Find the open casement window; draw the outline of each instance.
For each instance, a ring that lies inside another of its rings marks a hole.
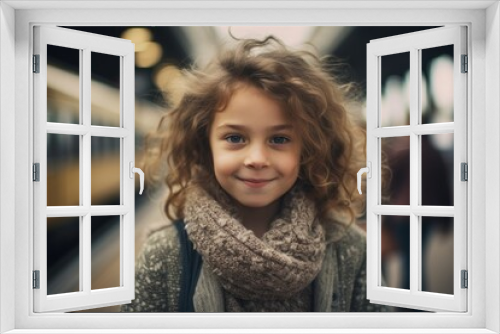
[[[134,298],[134,186],[134,144],[134,46],[130,41],[55,27],[37,26],[34,30],[33,80],[34,84],[34,230],[34,259],[33,278],[34,312],[72,311],[128,303]],[[112,57],[116,64],[116,78],[119,94],[112,99],[93,87],[99,85],[99,73],[94,73],[99,57]],[[104,288],[92,280],[92,271],[105,268],[102,263],[111,246],[118,255],[119,263],[115,267],[117,274],[116,283]],[[74,80],[62,80],[60,74],[69,72],[50,61],[52,52],[62,52],[76,64],[73,75]],[[78,106],[64,105],[64,99],[55,101],[51,95],[56,85],[65,92],[78,98]],[[119,188],[119,198],[106,202],[96,189],[103,193],[109,186],[112,179]],[[115,105],[116,114],[104,118],[99,115],[99,99]],[[57,266],[63,273],[55,282],[51,270]],[[98,152],[101,160],[111,161],[105,169],[99,166]],[[59,117],[54,117],[54,109],[63,110]],[[112,239],[102,238],[103,233],[113,235]],[[64,248],[53,247],[63,244],[68,247]],[[54,108],[54,103],[60,103],[59,108]]]
[[[467,164],[466,112],[467,98],[466,27],[453,26],[373,40],[367,46],[367,161],[370,172],[367,176],[367,298],[374,303],[432,311],[450,311],[465,312],[467,308],[467,291],[465,287],[467,270]],[[452,233],[450,254],[446,265],[450,270],[449,288],[444,291],[436,291],[427,287],[423,273],[427,267],[425,262],[439,255],[426,252],[424,241],[424,230],[435,225],[445,226]],[[387,284],[384,278],[383,261],[384,233],[388,229],[398,229],[400,241],[409,244],[407,254],[408,284],[404,286]],[[448,96],[448,104],[434,98],[433,106],[429,106],[424,63],[429,56],[443,48],[449,51],[448,61],[440,65],[439,70],[449,74],[442,74],[431,84],[442,91],[441,95]],[[385,69],[399,66],[405,58],[409,71],[407,89],[401,89],[408,100],[388,98],[390,85],[382,85]],[[445,178],[449,178],[450,190],[449,202],[442,200],[443,196],[435,196],[436,185],[430,188],[425,185],[442,181],[433,179],[430,175],[438,164],[435,146],[443,148],[441,155],[448,155],[449,165]],[[384,192],[389,180],[382,177],[384,157],[390,167],[396,160],[402,168],[392,171],[392,182],[400,182],[390,186],[391,194]],[[431,108],[441,110],[440,117],[428,117]],[[434,147],[428,144],[434,142]]]

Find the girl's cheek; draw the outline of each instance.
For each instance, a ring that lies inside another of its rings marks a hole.
[[[229,166],[235,163],[238,159],[236,155],[231,153],[232,152],[220,152],[214,156],[214,159],[215,165],[221,167],[219,168],[223,168],[226,166],[230,167]]]

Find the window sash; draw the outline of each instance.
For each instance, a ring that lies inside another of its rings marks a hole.
[[[460,73],[461,55],[467,53],[465,27],[453,26],[373,40],[367,45],[367,160],[373,166],[372,177],[367,180],[367,296],[373,302],[388,305],[434,311],[454,311],[465,312],[467,308],[467,289],[461,289],[460,270],[467,270],[467,182],[460,182],[460,163],[467,162],[466,114],[467,102],[467,76]],[[445,45],[454,45],[454,122],[419,125],[421,75],[420,64],[421,50]],[[454,252],[453,281],[454,295],[448,295],[419,291],[422,272],[422,250],[420,244],[421,236],[420,232],[421,216],[437,216],[454,217]],[[454,133],[454,207],[432,207],[419,205],[420,187],[422,177],[421,173],[420,134]],[[380,127],[381,102],[381,56],[410,51],[410,126]],[[382,286],[381,260],[381,214],[399,215],[408,215],[410,219],[410,290],[405,290]],[[410,136],[410,206],[381,205],[381,181],[380,177],[381,151],[380,138],[393,137],[398,136]]]
[[[134,45],[129,41],[56,27],[36,26],[34,32],[34,54],[40,54],[40,73],[33,74],[34,86],[34,161],[40,163],[40,181],[34,184],[34,270],[40,270],[40,288],[33,290],[35,312],[72,311],[98,307],[104,305],[128,303],[134,296],[134,261],[135,227],[134,180],[129,177],[129,163],[134,161],[135,148],[134,95]],[[47,45],[53,45],[80,50],[80,124],[68,124],[47,122]],[[47,294],[47,217],[80,217],[79,222],[79,273],[80,291],[76,292],[51,295]],[[47,133],[79,136],[79,150],[80,206],[47,206]],[[120,286],[114,288],[91,290],[91,216],[120,215]],[[120,127],[91,126],[91,51],[120,56]],[[120,206],[107,206],[91,205],[91,136],[120,138]]]

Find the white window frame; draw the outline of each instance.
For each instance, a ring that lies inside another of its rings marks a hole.
[[[367,226],[367,299],[376,303],[432,311],[454,311],[463,312],[467,310],[467,289],[461,288],[461,270],[467,270],[467,249],[463,247],[467,242],[467,190],[468,182],[461,181],[460,173],[461,163],[467,163],[467,133],[466,129],[467,101],[467,81],[468,73],[461,73],[461,56],[467,54],[466,27],[458,25],[431,29],[379,39],[371,40],[367,47],[367,126],[367,163],[371,169],[371,177],[367,178],[367,202],[366,206]],[[453,121],[445,123],[421,124],[421,64],[423,50],[451,44],[453,52]],[[423,216],[436,217],[451,217],[453,222],[453,254],[451,260],[453,267],[452,295],[422,291],[422,246],[421,225]],[[422,206],[423,195],[421,191],[422,179],[422,157],[421,136],[442,133],[453,133],[453,183],[454,201],[452,206]],[[382,216],[397,215],[408,217],[409,227],[410,252],[409,257],[409,289],[399,289],[382,285],[381,246]],[[406,52],[409,57],[410,87],[409,98],[409,124],[400,126],[382,126],[381,93],[382,57]],[[388,137],[409,138],[410,189],[409,194],[410,201],[408,205],[383,205],[381,188],[382,184],[380,159],[383,139]]]
[[[140,324],[164,333],[198,332],[208,329],[214,333],[234,333],[236,328],[251,328],[256,332],[333,333],[337,332],[366,333],[448,333],[460,331],[464,333],[500,333],[500,262],[498,258],[500,237],[500,176],[498,172],[500,161],[499,109],[500,105],[500,11],[498,1],[423,2],[413,1],[293,1],[182,2],[178,1],[150,2],[77,1],[5,1],[0,3],[0,171],[0,333],[42,333],[44,329],[69,333],[85,328],[87,333],[123,332],[144,333],[145,329],[137,329]],[[31,169],[33,121],[31,99],[31,66],[32,26],[36,24],[61,25],[191,25],[270,24],[350,25],[467,25],[469,33],[469,65],[468,122],[470,162],[469,173],[468,214],[470,243],[468,247],[469,288],[467,313],[313,314],[212,314],[34,314],[31,285],[33,218]],[[183,332],[178,328],[191,328]]]
[[[33,184],[34,216],[34,270],[39,270],[39,288],[34,290],[34,312],[67,311],[82,310],[107,305],[119,305],[129,303],[135,296],[134,262],[135,226],[135,186],[132,169],[135,164],[135,138],[134,45],[127,40],[56,27],[42,25],[34,27],[34,54],[39,55],[39,72],[33,75],[34,162],[39,163],[39,181]],[[79,97],[80,113],[79,124],[52,123],[47,121],[47,111],[48,45],[77,49],[80,54],[79,65],[80,93]],[[79,292],[48,294],[47,259],[47,222],[48,217],[77,217],[79,221]],[[79,167],[80,201],[78,206],[47,206],[47,137],[48,133],[63,135],[79,135]],[[96,126],[91,124],[91,61],[93,52],[111,55],[119,61],[120,87],[119,126]],[[119,249],[120,255],[119,286],[102,289],[92,289],[91,271],[92,267],[91,225],[93,216],[119,216]],[[91,138],[108,137],[119,141],[119,163],[120,205],[92,205],[91,186]]]

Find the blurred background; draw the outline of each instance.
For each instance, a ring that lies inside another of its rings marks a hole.
[[[155,129],[168,104],[180,94],[177,78],[181,76],[180,71],[195,64],[204,65],[223,44],[231,43],[228,26],[160,27],[71,27],[67,28],[131,40],[135,45],[135,93],[136,167],[142,158],[144,136]],[[435,27],[398,27],[268,26],[231,26],[231,33],[238,38],[262,38],[273,33],[291,47],[303,47],[305,43],[312,45],[320,55],[334,56],[348,66],[348,76],[342,80],[359,84],[359,98],[349,104],[349,110],[364,128],[366,117],[366,45],[370,40],[428,29]],[[47,99],[47,122],[79,124],[79,50],[53,46],[48,46]],[[453,122],[453,47],[447,46],[422,50],[421,119],[422,124],[430,123]],[[48,295],[79,291],[79,218],[47,218]],[[424,217],[422,221],[422,291],[453,294],[453,218]],[[47,206],[79,205],[79,137],[70,135],[47,134]],[[422,205],[453,205],[453,134],[421,136]],[[93,52],[91,62],[91,124],[120,127],[120,57]],[[120,216],[112,217],[92,217],[92,290],[120,286]],[[409,52],[382,57],[381,127],[409,125]],[[120,138],[93,137],[91,141],[91,187],[92,205],[120,205]],[[409,216],[382,216],[382,237],[381,264],[386,286],[409,290]],[[392,180],[385,185],[389,191],[382,204],[409,205],[409,137],[381,139],[380,143],[392,172]],[[136,253],[138,255],[149,231],[168,222],[162,211],[164,188],[147,189],[140,197],[137,183],[136,198]],[[120,307],[105,307],[81,312],[118,312]],[[357,223],[364,228],[364,218]],[[413,311],[398,308],[393,311]]]

